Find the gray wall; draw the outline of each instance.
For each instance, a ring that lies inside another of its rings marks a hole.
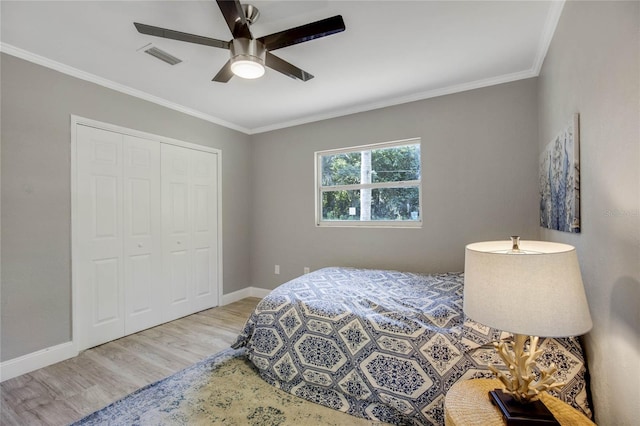
[[[315,269],[331,265],[345,265],[430,272],[459,271],[463,269],[465,243],[488,239],[505,239],[514,234],[529,238],[538,237],[537,172],[537,84],[535,78],[512,83],[391,107],[257,135],[253,136],[252,164],[254,182],[252,232],[252,285],[270,289],[302,273],[305,266]],[[314,222],[314,151],[396,140],[411,137],[422,137],[423,205],[423,229],[317,228]],[[281,265],[281,275],[274,275],[274,264]]]
[[[604,425],[636,425],[640,416],[640,124],[640,36],[640,2],[567,2],[565,6],[539,79],[540,150],[558,132],[573,113],[580,113],[581,199],[582,233],[575,235],[546,230],[541,233],[542,239],[554,240],[571,244],[577,247],[594,326],[586,338],[597,424]]]
[[[2,113],[1,145],[2,153],[1,174],[1,226],[2,280],[1,289],[1,360],[3,361],[68,341],[71,337],[70,178],[70,113],[81,116],[155,134],[221,149],[223,154],[222,187],[223,207],[224,294],[249,286],[249,237],[248,224],[251,218],[250,143],[249,136],[157,105],[62,74],[2,53],[1,61]]]

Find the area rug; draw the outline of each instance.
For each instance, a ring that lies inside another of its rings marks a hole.
[[[254,366],[247,360],[244,349],[227,349],[169,377],[147,386],[78,421],[75,425],[210,425],[250,426],[307,425],[383,425],[381,423],[354,417],[302,399],[273,387],[261,379]]]

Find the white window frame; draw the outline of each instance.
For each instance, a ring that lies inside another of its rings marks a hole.
[[[421,137],[350,147],[315,152],[315,222],[317,227],[394,228],[421,228],[423,223],[422,206],[422,150]],[[369,150],[381,149],[385,148],[416,144],[420,146],[420,179],[408,181],[388,182],[364,184],[346,185],[322,186],[322,158],[325,156]],[[322,220],[322,196],[324,192],[339,190],[351,190],[368,189],[414,187],[418,186],[419,208],[417,220],[392,220],[388,221],[374,220],[367,221],[351,220]]]

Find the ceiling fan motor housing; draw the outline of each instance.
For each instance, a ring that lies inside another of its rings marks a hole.
[[[264,65],[266,54],[266,50],[264,44],[255,39],[240,38],[232,39],[232,43],[230,47],[231,53],[231,57],[234,58],[258,62]]]

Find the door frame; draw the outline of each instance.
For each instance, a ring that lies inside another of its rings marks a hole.
[[[79,310],[78,283],[75,258],[77,260],[78,250],[77,239],[78,235],[77,224],[77,189],[76,185],[77,177],[77,126],[82,125],[108,131],[182,147],[216,154],[217,162],[217,232],[218,238],[217,242],[218,300],[218,306],[222,305],[223,291],[223,251],[222,206],[222,151],[219,149],[136,130],[71,114],[70,118],[71,150],[71,171],[70,175],[71,185],[71,269],[72,291],[72,340],[74,348],[78,351],[86,349],[83,345],[87,342],[79,342],[81,334],[79,327]]]

